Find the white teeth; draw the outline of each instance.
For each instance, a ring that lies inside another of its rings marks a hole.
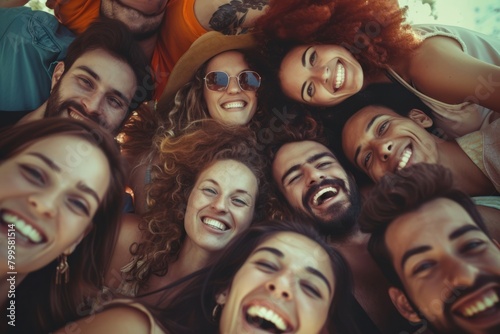
[[[398,171],[406,167],[406,166],[412,155],[412,151],[410,148],[406,148],[403,153],[400,161],[397,168]]]
[[[343,82],[344,84],[345,76],[345,69],[342,63],[338,62],[337,67],[336,75],[335,80],[335,89],[337,89],[342,86]]]
[[[9,224],[14,224],[17,232],[19,232],[30,240],[34,243],[38,243],[42,241],[42,237],[36,229],[29,225],[23,220],[13,214],[5,213],[1,216],[5,222]]]
[[[86,119],[82,117],[77,113],[73,111],[72,110],[69,114],[71,118],[78,120],[84,120]]]
[[[246,103],[242,101],[237,101],[225,103],[221,106],[226,109],[241,108],[245,107]]]
[[[280,331],[284,331],[287,329],[285,321],[277,314],[274,311],[262,306],[254,306],[256,305],[249,307],[249,308],[246,313],[252,317],[256,316],[266,320],[273,323]]]
[[[202,221],[203,223],[219,230],[223,231],[227,230],[227,226],[219,221],[209,218],[205,217]]]
[[[461,311],[462,315],[466,317],[471,317],[481,312],[493,307],[499,300],[498,296],[495,291],[490,291],[482,297],[482,299],[477,301],[473,304],[469,306],[462,310]]]
[[[316,194],[313,199],[313,203],[314,205],[318,205],[318,201],[321,196],[327,192],[331,191],[332,193],[333,191],[334,196],[337,195],[338,191],[336,188],[331,187],[327,187],[322,189],[317,193]]]

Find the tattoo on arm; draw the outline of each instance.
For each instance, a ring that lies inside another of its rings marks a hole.
[[[249,29],[249,27],[242,27],[248,14],[249,10],[257,11],[261,11],[269,4],[269,0],[231,0],[228,4],[224,4],[217,9],[212,16],[209,22],[210,27],[214,30],[227,35],[233,35],[246,33]]]

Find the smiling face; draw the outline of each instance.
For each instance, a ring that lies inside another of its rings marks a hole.
[[[328,255],[322,247],[308,238],[299,234],[291,232],[279,232],[271,236],[256,248],[235,275],[227,295],[220,322],[220,333],[281,333],[285,332],[302,333],[319,333],[326,322],[334,290],[334,280],[333,269]]]
[[[257,178],[247,166],[235,160],[218,160],[201,172],[189,197],[184,221],[187,237],[185,243],[188,246],[193,244],[209,252],[221,250],[237,235],[249,227],[252,220],[258,191]]]
[[[15,230],[15,254],[16,272],[21,273],[29,273],[42,267],[54,260],[61,254],[76,245],[91,227],[91,221],[107,190],[110,180],[110,170],[107,158],[99,148],[80,138],[66,135],[59,135],[40,140],[24,149],[19,153],[0,164],[0,240],[3,250],[0,254],[2,264],[7,265],[6,254],[9,228]]]
[[[316,106],[332,106],[337,104],[361,90],[364,78],[361,66],[348,50],[340,46],[332,45],[315,45],[313,46],[300,46],[293,49],[286,55],[281,63],[280,71],[279,75],[282,89],[285,94],[296,101]]]
[[[415,211],[402,215],[389,225],[385,235],[385,240],[397,273],[403,283],[408,297],[440,333],[498,333],[500,329],[500,306],[498,297],[500,293],[500,251],[498,245],[494,243],[479,228],[462,206],[452,200],[441,198],[427,203]]]
[[[124,23],[132,32],[137,40],[142,40],[150,37],[158,31],[163,18],[168,0],[101,0],[101,14],[105,17],[118,20]]]
[[[346,123],[342,131],[342,144],[344,152],[348,159],[376,182],[384,175],[389,172],[394,172],[420,162],[437,163],[439,158],[435,137],[424,129],[432,125],[432,121],[422,112],[416,109],[412,110],[408,117],[404,117],[387,108],[378,106],[368,106],[355,113]]]
[[[128,113],[128,109],[136,90],[136,81],[134,73],[127,63],[112,56],[104,50],[97,49],[87,52],[79,57],[69,69],[64,69],[64,63],[60,62],[56,67],[53,78],[53,91],[48,99],[45,117],[70,117],[76,119],[89,119],[99,124],[112,132],[116,131]]]
[[[345,171],[328,148],[319,143],[312,141],[286,143],[279,149],[272,164],[273,178],[287,201],[295,210],[315,219],[322,225],[329,226],[333,229],[336,222],[352,208],[353,197],[357,196],[355,185],[351,183]]]
[[[222,91],[215,91],[209,90],[204,84],[204,96],[210,116],[223,124],[238,125],[245,125],[251,120],[257,109],[257,96],[256,92],[242,90],[238,84],[236,76],[243,71],[247,70],[251,70],[246,62],[242,53],[235,51],[228,51],[217,55],[209,61],[205,74],[214,71],[221,71],[225,72],[232,77],[226,90]]]

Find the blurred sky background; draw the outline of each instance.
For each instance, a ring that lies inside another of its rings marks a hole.
[[[408,6],[408,21],[411,23],[437,23],[461,26],[490,35],[500,38],[500,1],[496,0],[398,0],[401,6]],[[27,5],[39,9],[50,11],[45,5],[45,0],[31,0]]]

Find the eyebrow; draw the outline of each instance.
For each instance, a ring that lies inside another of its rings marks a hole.
[[[97,81],[101,81],[100,77],[97,73],[87,66],[81,65],[82,66],[77,66],[76,68],[88,73],[91,76]],[[128,105],[131,103],[129,99],[121,92],[116,89],[112,88],[111,87],[111,92],[115,95],[116,95],[121,99]]]
[[[336,160],[336,157],[330,152],[324,152],[313,155],[306,160],[306,163],[312,163],[326,156],[330,157]],[[281,184],[283,185],[285,178],[288,176],[292,173],[298,170],[303,164],[296,164],[289,168],[284,174],[281,179]]]
[[[34,152],[29,152],[31,153],[27,153],[27,154],[38,158],[46,164],[49,168],[58,173],[61,173],[62,169],[55,163],[50,159],[44,155],[40,153]],[[96,199],[97,203],[101,203],[99,197],[95,191],[81,181],[77,184],[77,188],[82,191],[89,194]]]
[[[253,196],[247,191],[243,189],[236,189],[235,192],[245,194],[249,196],[249,197],[253,199]],[[220,186],[220,184],[216,181],[213,179],[206,179],[201,181],[203,182],[205,181],[213,183],[215,185]]]
[[[306,55],[309,49],[313,47],[311,46],[309,46],[304,52],[301,59],[303,67],[306,67]],[[305,93],[305,87],[307,82],[304,82],[301,88],[301,97],[303,101],[307,102],[304,95]]]
[[[320,271],[312,267],[308,266],[307,265],[306,270],[306,271],[316,276],[322,280],[324,282],[328,289],[330,294],[332,293],[332,289],[328,280]],[[279,257],[280,258],[284,258],[285,256],[281,251],[275,248],[271,247],[261,247],[257,249],[252,253],[254,254],[261,251],[266,251],[271,253]]]
[[[383,114],[377,114],[379,115],[375,115],[368,123],[365,129],[365,133],[367,133],[370,129],[373,124],[377,118],[378,118],[385,115]],[[361,145],[359,145],[356,149],[354,157],[354,162],[357,167],[362,169],[362,168],[358,163],[358,157],[360,153],[361,149]]]
[[[454,230],[447,238],[451,241],[458,238],[459,237],[468,232],[475,231],[481,231],[478,226],[467,224]],[[404,253],[404,254],[401,261],[401,267],[403,268],[408,259],[412,256],[418,254],[425,252],[431,249],[431,247],[427,245],[422,246],[418,247],[411,249]]]

